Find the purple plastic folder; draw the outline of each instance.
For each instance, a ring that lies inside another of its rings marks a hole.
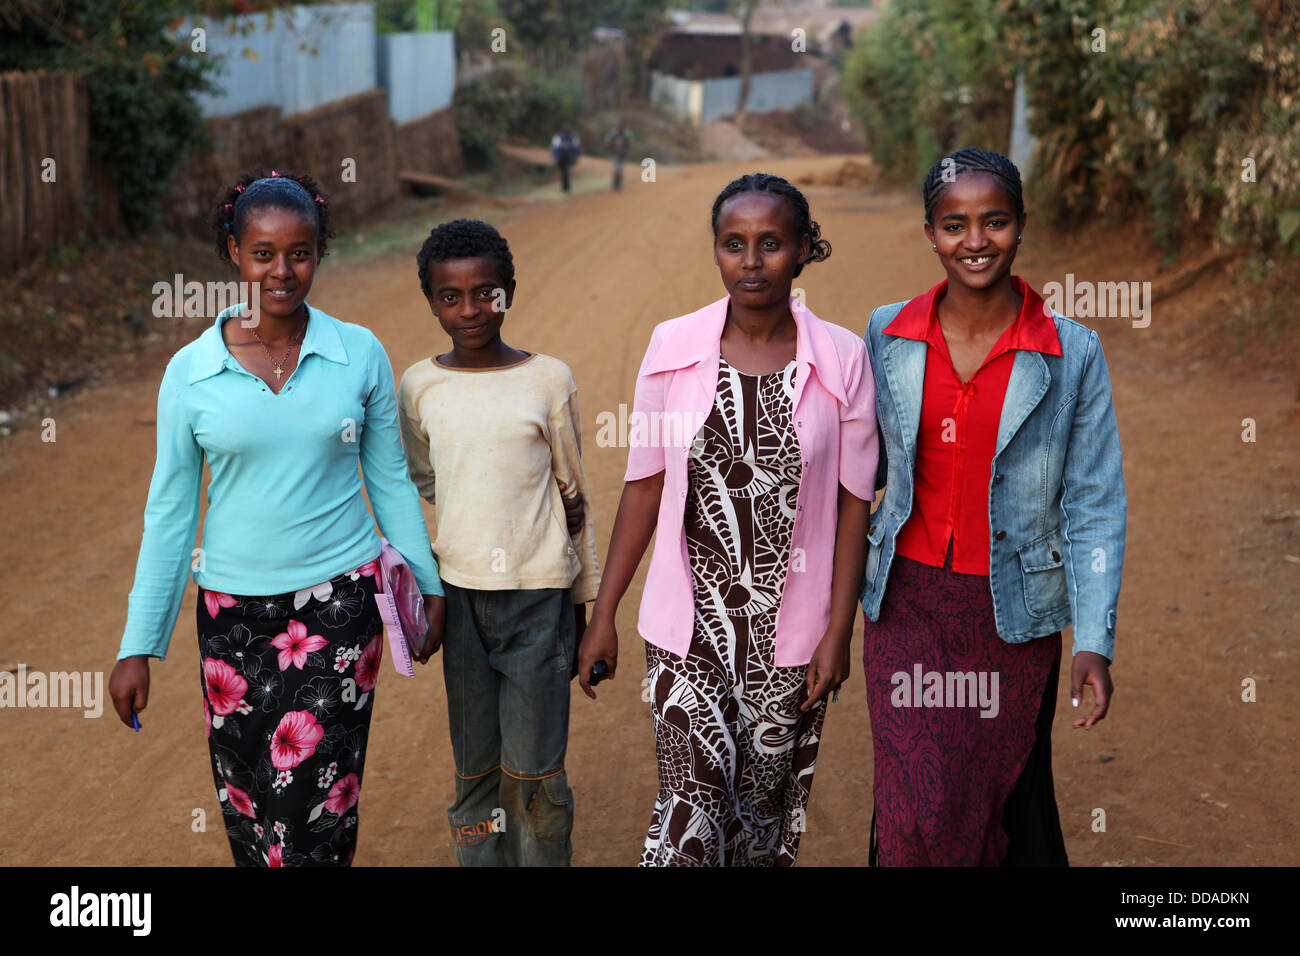
[[[376,603],[387,633],[394,665],[398,672],[409,677],[414,677],[413,659],[419,652],[428,633],[428,624],[424,609],[423,596],[416,582],[412,571],[400,554],[384,537],[379,562],[381,592],[376,594]]]

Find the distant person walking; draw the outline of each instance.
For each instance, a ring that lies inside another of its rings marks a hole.
[[[613,170],[612,175],[612,190],[622,190],[622,169],[630,148],[630,135],[623,120],[619,120],[614,128],[607,137],[606,144],[610,151]]]
[[[579,159],[581,152],[580,139],[573,130],[571,123],[565,122],[560,131],[553,136],[550,147],[551,154],[560,170],[563,191],[570,192],[570,169]]]

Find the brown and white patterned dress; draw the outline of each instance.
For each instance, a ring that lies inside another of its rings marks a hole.
[[[759,376],[742,373],[721,359],[715,403],[691,450],[685,525],[695,598],[695,627],[686,659],[647,643],[647,664],[655,731],[660,786],[640,865],[792,866],[803,829],[825,707],[824,702],[801,714],[807,666],[779,667],[774,665],[775,625],[788,564],[801,470],[800,451],[791,420],[795,362],[779,372]]]

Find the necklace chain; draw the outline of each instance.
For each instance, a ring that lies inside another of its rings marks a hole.
[[[253,336],[263,348],[273,365],[273,372],[279,382],[284,373],[283,367],[295,345],[300,344],[302,339],[298,339],[298,334],[305,333],[306,319],[297,333],[289,339],[289,346],[284,355],[279,362],[275,362],[274,356],[254,328],[252,332]]]

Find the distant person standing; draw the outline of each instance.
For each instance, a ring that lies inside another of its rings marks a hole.
[[[630,148],[630,135],[623,120],[619,120],[614,128],[607,137],[606,144],[610,151],[613,168],[612,177],[612,190],[622,190],[622,168]]]
[[[579,159],[581,152],[580,139],[573,130],[571,123],[565,122],[560,131],[553,136],[550,147],[551,154],[560,170],[562,183],[562,188],[566,193],[570,191],[570,169]]]

